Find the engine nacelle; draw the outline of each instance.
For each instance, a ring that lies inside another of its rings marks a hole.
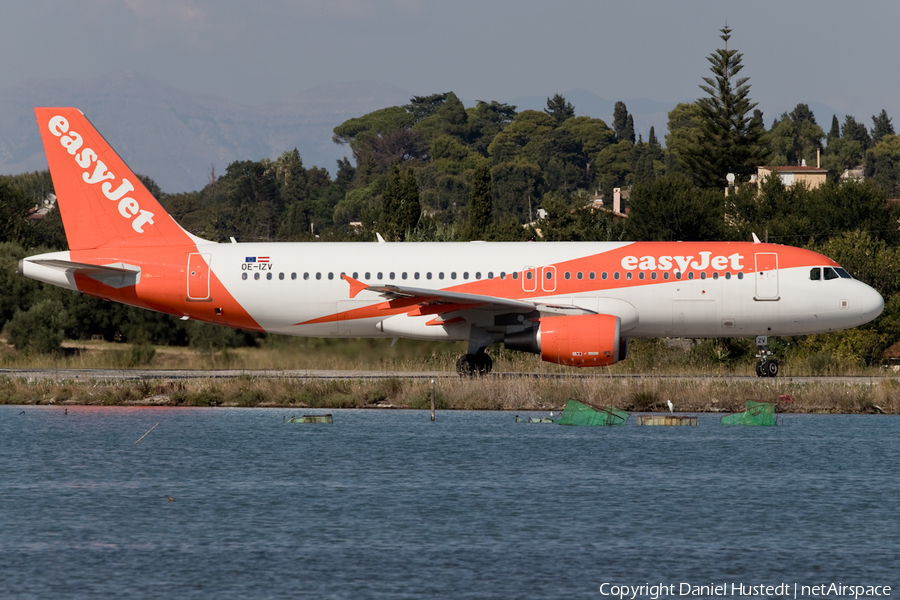
[[[611,365],[625,358],[627,350],[627,341],[620,337],[621,319],[615,315],[592,314],[583,315],[547,317],[541,318],[537,328],[506,336],[505,343],[508,348],[540,354],[543,361],[571,366],[584,367]]]

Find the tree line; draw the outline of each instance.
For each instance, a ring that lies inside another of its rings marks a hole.
[[[296,148],[274,159],[235,161],[220,175],[211,170],[208,184],[197,192],[166,194],[146,176],[140,179],[185,229],[213,241],[371,241],[377,232],[391,241],[536,240],[747,240],[754,232],[773,241],[827,250],[859,278],[874,285],[888,300],[884,316],[866,329],[866,362],[900,337],[900,272],[896,266],[898,204],[890,200],[900,195],[900,141],[885,110],[873,116],[871,129],[848,114],[841,124],[834,115],[827,135],[806,103],[774,119],[769,127],[751,98],[749,80],[741,75],[743,55],[729,46],[731,29],[721,29],[723,46],[710,54],[710,75],[703,78],[699,100],[678,105],[670,112],[664,147],[652,126],[646,139],[635,133],[633,117],[623,102],[616,102],[611,127],[602,119],[577,114],[576,107],[559,94],[549,97],[543,111],[523,110],[497,101],[479,101],[467,109],[453,92],[411,97],[409,104],[384,108],[346,121],[334,129],[333,141],[349,149],[332,176],[325,169],[305,166]],[[161,315],[79,297],[14,275],[15,261],[26,254],[66,248],[58,210],[39,221],[27,221],[23,215],[53,190],[47,171],[0,178],[1,289],[0,326],[31,308],[38,297],[60,303],[47,312],[66,316],[57,329],[72,338],[101,334],[106,339],[185,344],[205,336],[210,346],[255,342],[255,335],[209,333]],[[776,178],[748,185],[759,165],[815,164],[818,152],[829,183],[815,190],[800,186],[786,187]],[[627,219],[610,212],[613,188],[630,189]],[[842,181],[842,172],[862,166],[863,181]],[[726,174],[735,174],[735,188],[725,198]],[[599,194],[605,207],[596,210],[591,203]]]

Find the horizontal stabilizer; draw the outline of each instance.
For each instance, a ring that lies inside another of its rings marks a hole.
[[[89,277],[103,284],[117,289],[137,285],[140,281],[141,267],[120,263],[115,263],[108,265],[96,265],[57,259],[28,258],[27,261],[37,265],[44,266],[75,275],[81,275]]]

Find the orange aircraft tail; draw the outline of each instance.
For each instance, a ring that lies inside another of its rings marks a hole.
[[[116,247],[144,247],[189,244],[196,240],[176,223],[81,112],[74,108],[34,108],[37,118],[70,250]]]

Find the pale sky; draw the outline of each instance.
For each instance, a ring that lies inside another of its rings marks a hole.
[[[707,56],[721,45],[718,31],[726,22],[733,30],[730,46],[744,53],[744,74],[751,78],[751,97],[765,113],[766,122],[800,102],[825,104],[871,126],[871,116],[885,107],[900,131],[900,79],[897,72],[897,29],[900,22],[900,1],[880,0],[853,3],[834,0],[788,1],[497,0],[254,0],[5,0],[0,7],[0,90],[27,79],[88,79],[123,70],[138,71],[181,90],[204,92],[247,105],[276,101],[324,83],[363,81],[387,82],[419,96],[451,90],[463,99],[509,101],[519,96],[549,95],[581,87],[608,99],[647,98],[664,102],[699,98],[701,77],[709,75]],[[827,131],[832,115],[816,114],[819,124]]]

